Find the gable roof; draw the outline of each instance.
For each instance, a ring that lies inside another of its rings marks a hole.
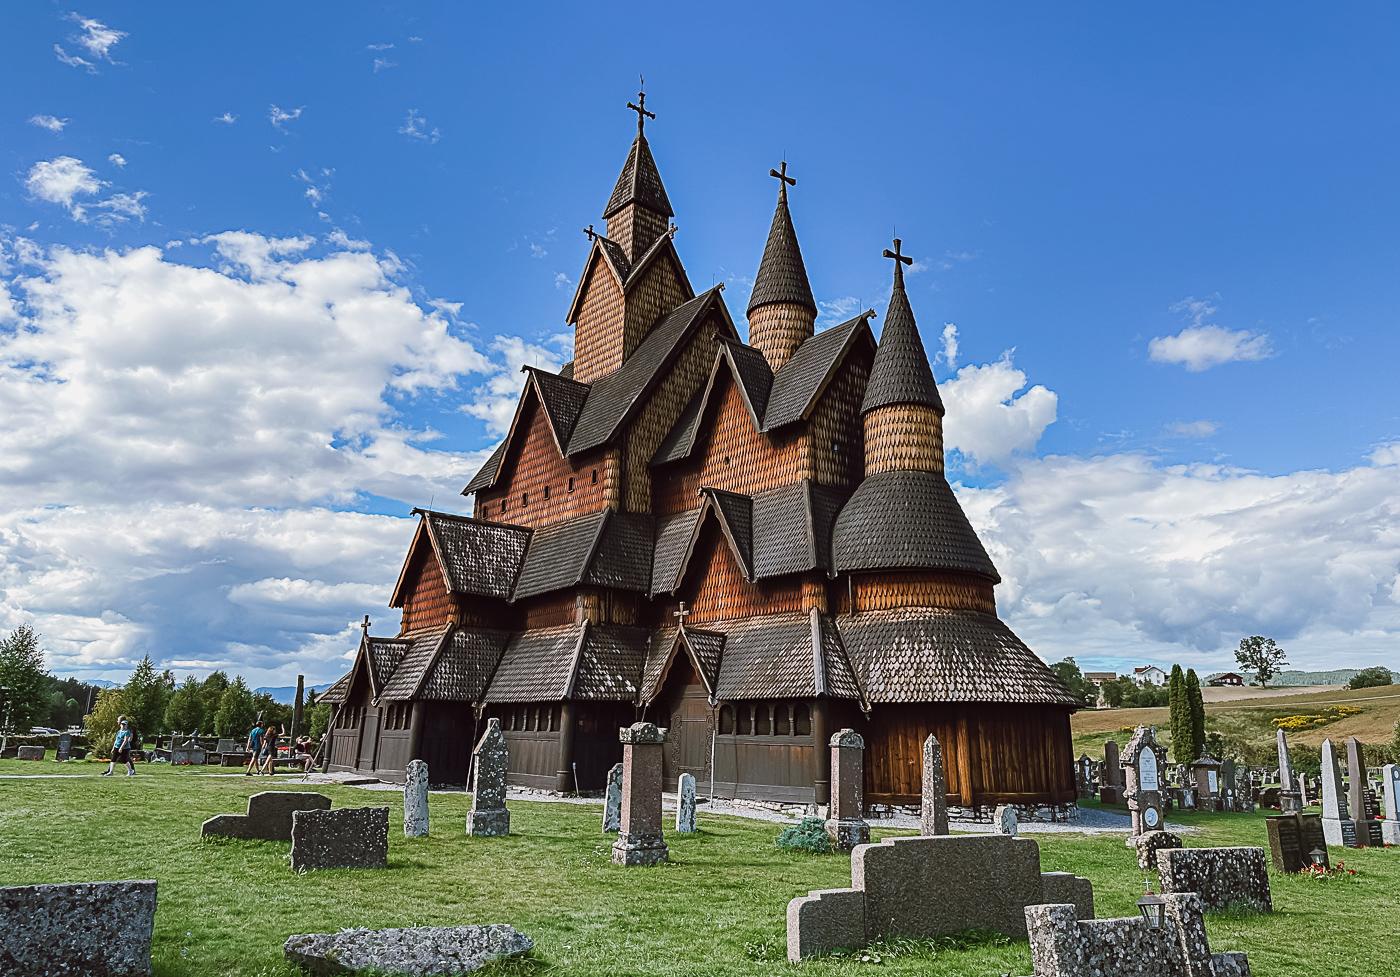
[[[416,693],[450,629],[450,624],[419,632],[411,637],[411,643],[380,692],[378,698],[385,701],[400,701],[414,698]]]
[[[567,311],[565,321],[576,325],[595,262],[602,261],[608,269],[615,283],[625,294],[645,278],[645,272],[663,254],[669,254],[683,295],[688,299],[695,294],[683,265],[675,248],[672,231],[668,230],[651,243],[635,262],[631,262],[620,244],[602,235],[595,235],[584,262],[583,268]]]
[[[756,308],[766,304],[783,302],[800,305],[816,313],[817,309],[810,286],[789,210],[786,183],[780,182],[779,197],[747,309],[750,316]]]
[[[532,395],[538,400],[557,448],[563,455],[590,388],[587,384],[525,364],[520,370],[527,375],[510,424],[505,437],[481,468],[462,491],[463,496],[493,487],[501,473],[502,464],[509,447],[524,433],[521,423]]]
[[[943,415],[944,407],[904,287],[902,263],[895,261],[895,282],[861,409],[865,413],[878,407],[902,403],[923,404]]]
[[[670,431],[659,446],[650,463],[654,466],[688,457],[694,450],[715,391],[720,387],[719,377],[723,368],[737,387],[757,430],[763,431],[763,419],[773,382],[772,371],[762,353],[752,347],[727,339],[720,342],[707,382],[685,407]]]
[[[578,655],[568,697],[580,701],[610,701],[635,702],[639,694],[641,677],[650,641],[650,630],[640,627],[586,624],[585,638]]]
[[[640,130],[630,148],[624,165],[602,215],[605,220],[630,203],[636,203],[667,217],[675,216],[668,198],[646,138]]]
[[[412,645],[411,639],[374,637],[362,631],[362,638],[350,671],[347,676],[346,697],[354,689],[356,676],[363,673],[368,681],[371,699],[378,699],[397,666]]]
[[[325,702],[334,704],[344,702],[347,696],[353,670],[339,678],[316,699],[317,703]]]
[[[666,640],[653,643],[653,649],[659,650],[660,654],[653,654],[648,660],[643,674],[640,701],[649,702],[656,698],[670,673],[673,662],[683,653],[700,678],[703,686],[711,699],[715,699],[715,690],[725,637],[722,633],[696,628],[672,628],[662,632]]]
[[[831,533],[844,496],[840,490],[815,484],[808,478],[756,494],[752,498],[754,577],[758,580],[816,569],[830,571]]]
[[[691,332],[713,308],[720,312],[725,329],[731,336],[735,335],[734,327],[721,295],[722,283],[691,299],[675,309],[653,328],[619,368],[593,382],[570,438],[567,454],[574,455],[608,444],[645,400],[646,396],[663,377]]]
[[[461,494],[466,496],[489,487],[494,483],[506,450],[506,440],[503,439],[492,452],[482,466],[462,490]]]
[[[565,700],[634,702],[637,698],[648,646],[648,631],[644,628],[613,625],[595,625],[585,622],[529,631],[511,637],[486,690],[484,702],[537,702]]]
[[[653,554],[653,519],[645,514],[621,513],[606,509],[536,529],[532,534],[511,600],[517,600],[583,584],[647,593],[650,585]]]
[[[460,627],[453,630],[441,645],[411,698],[424,700],[474,703],[481,701],[487,685],[499,662],[510,636],[507,632],[490,629]]]
[[[677,587],[688,571],[700,537],[706,524],[706,514],[713,513],[722,533],[746,580],[753,581],[753,514],[752,497],[714,488],[702,488],[701,493],[703,498],[677,577]]]
[[[416,508],[412,512],[420,516],[420,521],[393,592],[389,607],[402,607],[406,594],[409,570],[421,548],[428,544],[442,573],[447,590],[452,593],[508,599],[520,567],[531,530],[509,524],[488,522],[469,517]]]
[[[774,376],[764,419],[763,431],[772,431],[806,417],[844,358],[858,343],[867,342],[872,350],[876,346],[867,321],[875,314],[868,310],[837,326],[824,330],[805,340]]]

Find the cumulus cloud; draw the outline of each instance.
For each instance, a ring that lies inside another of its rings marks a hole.
[[[947,412],[945,420],[945,446],[951,452],[958,452],[974,465],[1000,465],[1015,455],[1031,451],[1057,415],[1058,397],[1054,392],[1039,384],[1026,389],[1028,378],[1013,362],[1013,351],[1007,351],[998,361],[986,364],[969,364],[960,369],[952,379],[943,382],[940,387]]]
[[[38,199],[63,206],[79,219],[83,209],[76,199],[97,194],[103,185],[92,170],[80,160],[66,155],[50,160],[37,162],[31,168],[26,178],[25,185],[30,194]]]
[[[958,328],[954,323],[949,322],[944,325],[941,335],[941,348],[935,356],[935,362],[941,362],[945,364],[951,369],[955,369],[959,351]]]
[[[28,120],[30,124],[56,134],[61,133],[68,123],[70,119],[64,118],[61,119],[51,115],[42,114],[38,114],[33,116]]]
[[[1275,355],[1268,334],[1224,328],[1209,321],[1218,310],[1210,301],[1188,298],[1173,306],[1173,310],[1186,316],[1190,323],[1177,334],[1152,338],[1149,342],[1149,357],[1156,362],[1181,365],[1191,372],[1200,372],[1225,363],[1263,360]]]
[[[521,368],[526,365],[537,367],[551,372],[558,372],[571,354],[572,335],[559,335],[550,338],[545,344],[532,343],[516,336],[500,336],[493,340],[491,348],[500,365],[484,384],[475,390],[471,401],[462,408],[465,413],[483,420],[491,434],[502,435],[509,429],[524,381]]]
[[[127,165],[127,161],[124,156],[118,153],[113,153],[108,156],[108,161],[113,165],[119,168],[123,168]]]
[[[404,135],[410,138],[431,143],[437,143],[442,135],[437,127],[430,127],[425,117],[417,109],[409,108],[403,125],[397,130],[399,134]]]

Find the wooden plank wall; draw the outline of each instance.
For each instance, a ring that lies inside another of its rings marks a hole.
[[[442,570],[425,535],[408,573],[410,582],[406,590],[401,616],[400,635],[426,628],[440,627],[453,618],[455,604],[453,597],[447,590]]]

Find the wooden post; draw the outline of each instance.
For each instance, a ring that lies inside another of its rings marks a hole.
[[[829,805],[831,798],[831,775],[830,771],[831,753],[829,742],[830,736],[827,703],[826,698],[818,698],[813,701],[812,710],[812,732],[815,766],[813,783],[816,805]]]
[[[561,706],[558,764],[556,775],[555,791],[565,793],[574,791],[574,783],[572,767],[574,755],[575,705],[572,701],[564,701]]]

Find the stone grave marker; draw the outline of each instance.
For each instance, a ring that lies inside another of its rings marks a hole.
[[[1139,725],[1135,730],[1120,761],[1125,780],[1124,796],[1130,813],[1131,827],[1127,844],[1132,847],[1134,838],[1146,832],[1161,830],[1164,825],[1161,777],[1161,766],[1165,758],[1165,752],[1156,741],[1154,727]]]
[[[1146,831],[1132,839],[1136,851],[1138,867],[1144,871],[1157,871],[1157,853],[1163,849],[1183,847],[1182,838],[1174,833],[1162,830]]]
[[[1078,794],[1081,799],[1089,799],[1095,795],[1094,772],[1094,761],[1086,754],[1082,754],[1077,762],[1076,769],[1078,785]]]
[[[825,831],[838,849],[849,850],[860,844],[870,842],[869,825],[864,819],[863,788],[863,766],[864,738],[850,728],[840,730],[831,737],[831,803]]]
[[[1291,759],[1285,730],[1279,728],[1276,733],[1277,753],[1279,764],[1279,780],[1280,784],[1279,803],[1280,810],[1285,814],[1294,813],[1301,809],[1301,797],[1295,782],[1291,766]]]
[[[404,788],[404,819],[403,828],[405,837],[427,837],[430,833],[429,810],[429,773],[427,764],[420,759],[414,759],[408,763]]]
[[[45,758],[46,748],[39,745],[21,745],[17,747],[16,759],[30,761],[41,761]]]
[[[1400,812],[1397,808],[1397,803],[1400,803],[1400,764],[1386,764],[1382,769],[1382,781],[1384,801],[1384,819],[1381,823],[1383,845],[1400,845]]]
[[[1018,835],[1018,818],[1015,807],[1011,805],[1001,805],[996,807],[993,816],[994,833],[1014,837]]]
[[[1121,805],[1124,801],[1124,789],[1120,759],[1120,751],[1116,741],[1109,740],[1104,743],[1104,759],[1100,787],[1100,803],[1106,805]]]
[[[1241,905],[1263,912],[1273,911],[1264,849],[1250,847],[1164,849],[1158,852],[1158,867],[1163,893],[1198,892],[1206,909],[1222,909],[1232,905]]]
[[[1221,809],[1228,811],[1237,810],[1237,801],[1236,780],[1237,774],[1235,761],[1231,758],[1227,758],[1222,761],[1220,771],[1220,781]]]
[[[1321,818],[1316,815],[1296,814],[1271,816],[1265,819],[1272,864],[1275,870],[1287,873],[1301,872],[1311,866],[1311,852],[1315,849],[1323,852],[1323,866],[1330,866],[1325,839],[1322,834]]]
[[[71,759],[72,753],[72,734],[64,733],[58,737],[56,752],[56,759],[60,762],[65,762]]]
[[[1220,761],[1208,756],[1202,756],[1192,763],[1192,775],[1194,782],[1197,808],[1203,811],[1213,812],[1219,809],[1220,788],[1219,783],[1219,775]]]
[[[602,825],[602,834],[616,834],[620,829],[620,817],[622,797],[622,789],[623,767],[622,763],[616,763],[609,771],[606,784]]]
[[[148,977],[151,973],[151,944],[157,900],[157,882],[152,880],[0,887],[0,973],[17,977]]]
[[[623,747],[622,793],[619,834],[612,847],[612,862],[622,865],[654,865],[667,861],[670,855],[662,833],[662,802],[663,746],[666,741],[667,730],[645,721],[620,730],[619,737]]]
[[[509,760],[507,747],[498,717],[487,720],[487,727],[473,753],[472,791],[473,797],[466,824],[466,834],[475,837],[492,837],[509,835],[510,816],[505,804],[506,794],[506,778]]]
[[[926,836],[945,835],[949,833],[946,777],[941,746],[935,735],[931,733],[924,740],[922,756],[921,833]]]
[[[299,811],[326,810],[331,807],[331,799],[319,793],[296,791],[266,791],[249,796],[246,815],[231,814],[217,815],[202,823],[201,837],[217,836],[253,840],[291,841],[294,814]]]
[[[349,868],[371,869],[387,867],[389,809],[385,807],[361,807],[330,810],[299,810],[292,814],[291,868],[298,872],[326,869]]]
[[[419,927],[373,930],[355,928],[327,934],[300,934],[289,937],[284,945],[284,955],[292,963],[312,973],[321,974],[393,974],[402,977],[425,977],[448,974],[459,975],[478,971],[494,961],[526,955],[535,945],[531,938],[504,924],[446,927]]]
[[[1364,746],[1356,736],[1347,738],[1347,757],[1349,778],[1348,801],[1356,829],[1356,847],[1380,846],[1381,842],[1381,826],[1371,818],[1371,812],[1375,806],[1368,794],[1367,772],[1364,761]]]
[[[696,785],[695,778],[689,773],[681,773],[678,778],[676,825],[676,833],[695,833],[697,829],[696,802]]]
[[[1356,825],[1350,816],[1335,746],[1330,739],[1324,739],[1321,748],[1322,805],[1322,823],[1326,840],[1329,845],[1351,847],[1356,847]]]

